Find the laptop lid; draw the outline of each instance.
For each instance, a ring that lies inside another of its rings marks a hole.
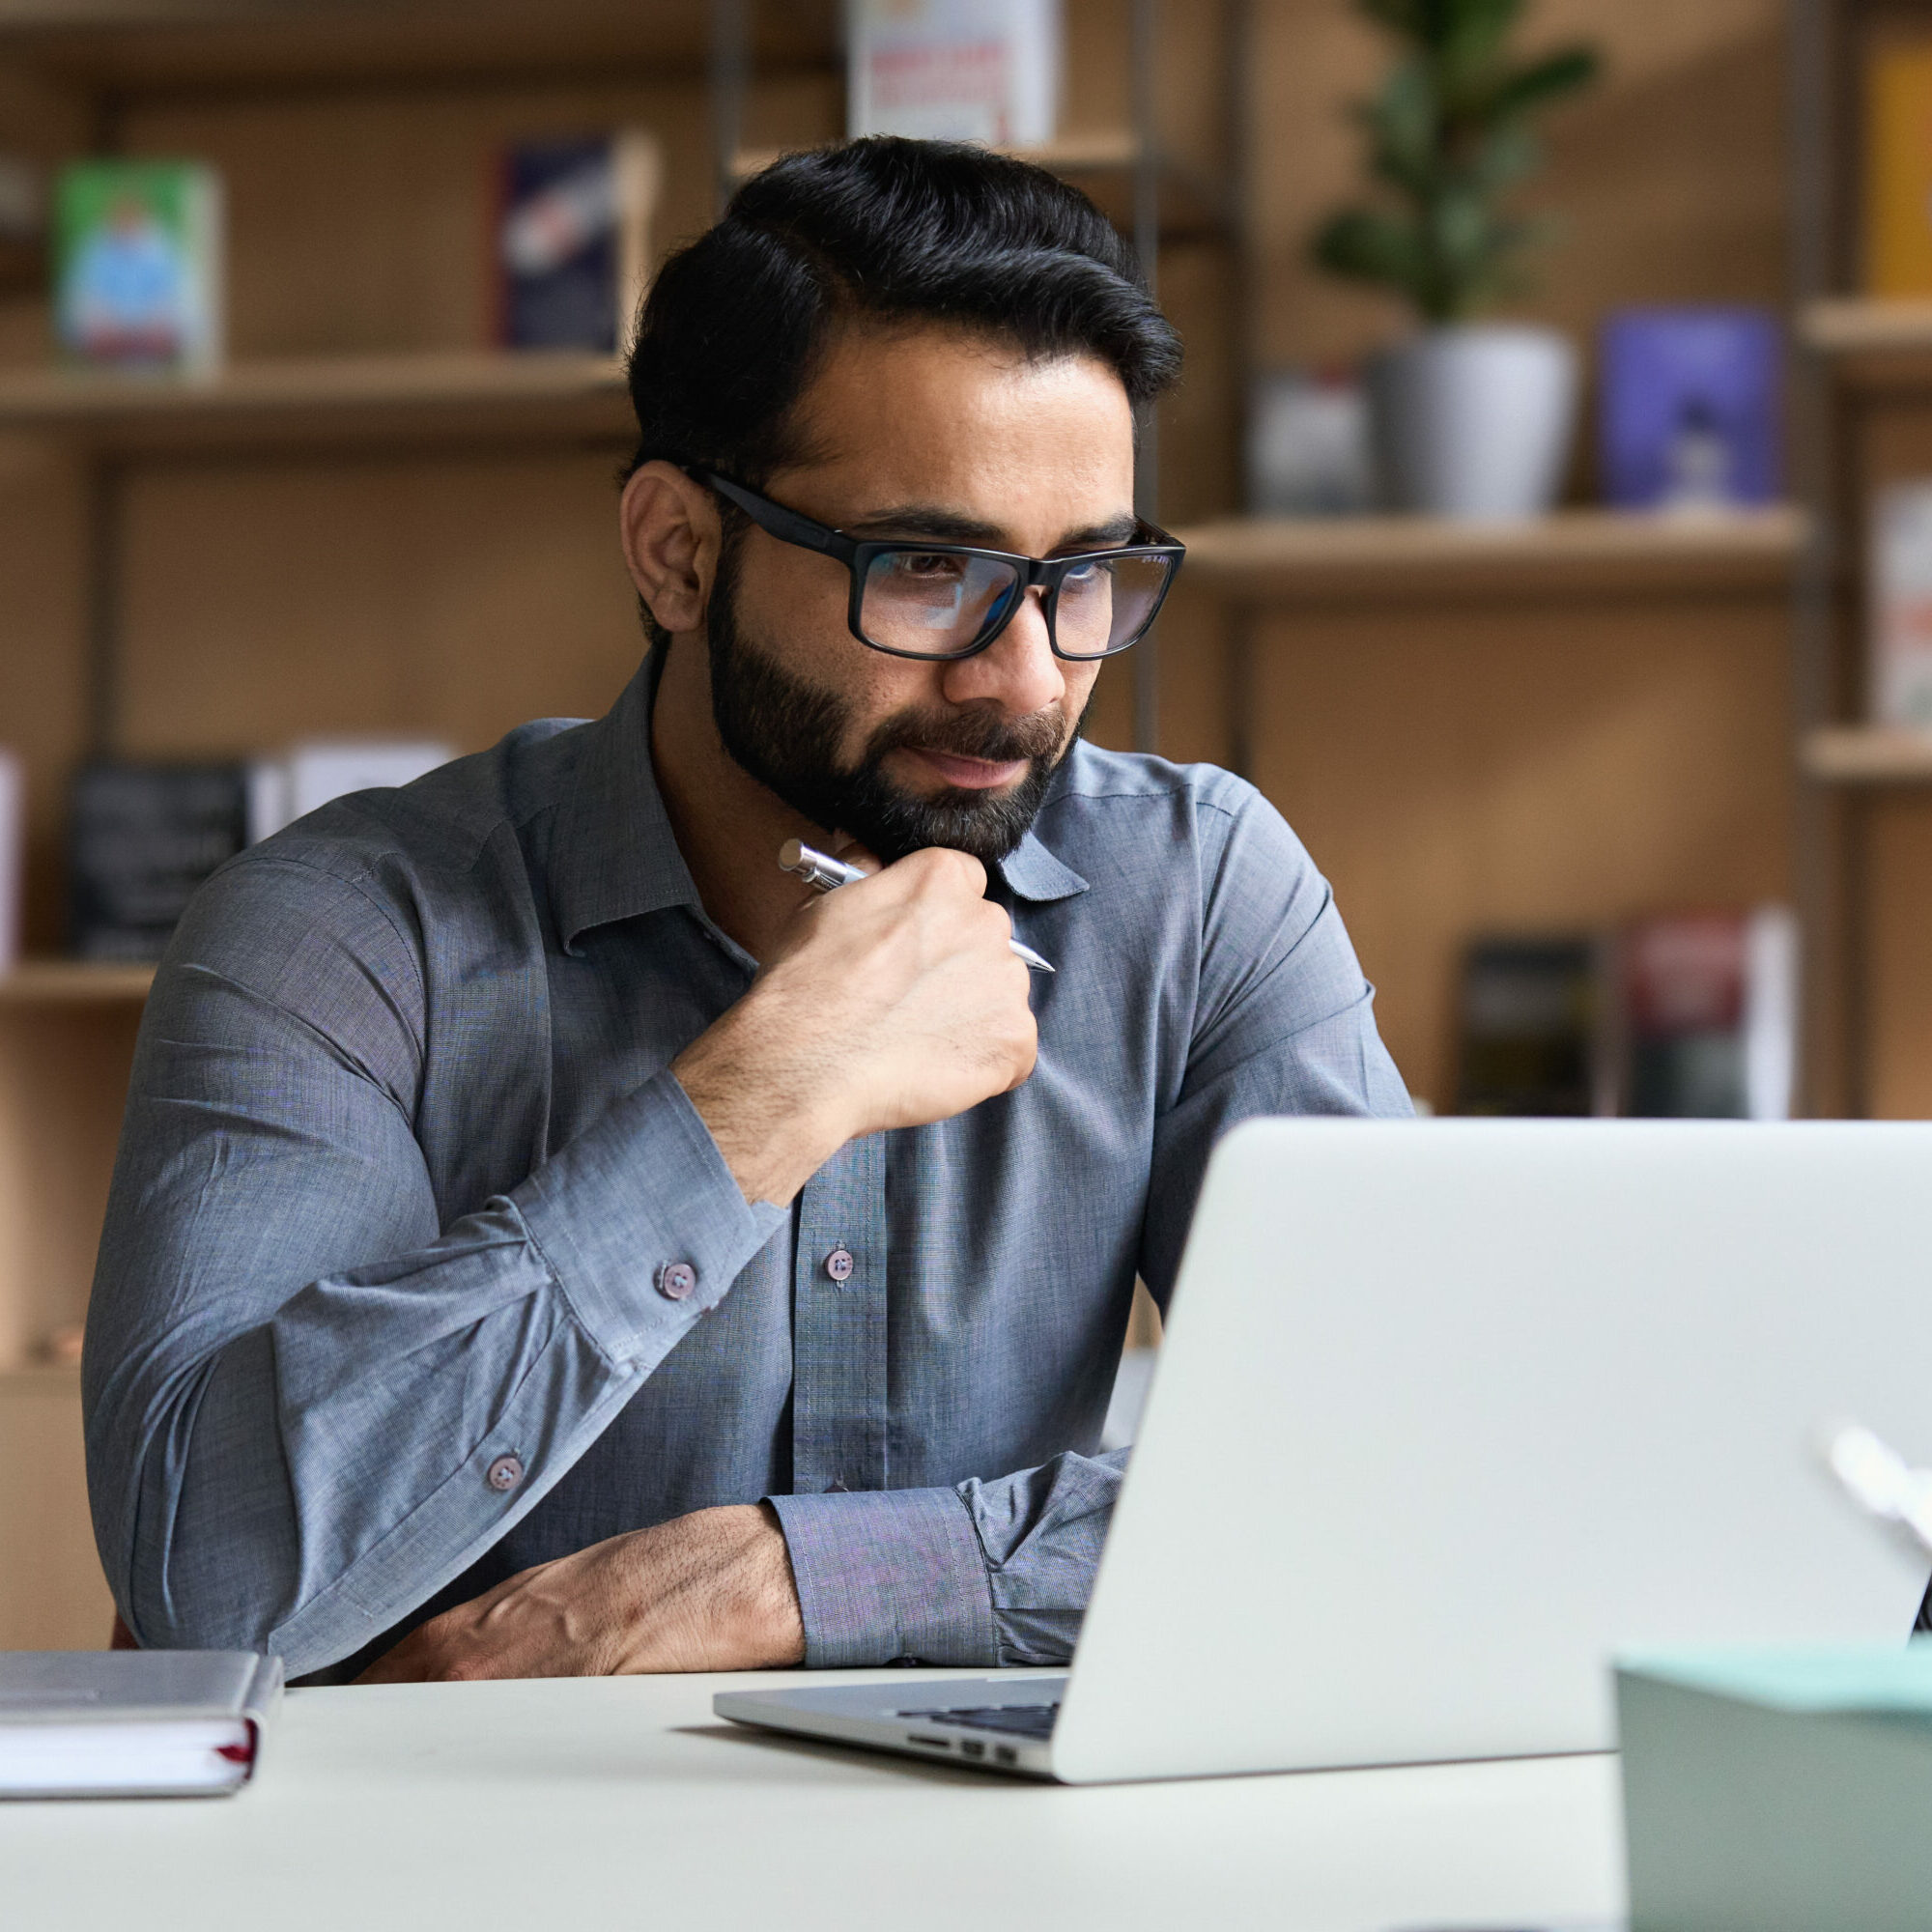
[[[1815,1463],[1819,1425],[1853,1415],[1919,1463],[1932,1463],[1932,1124],[1294,1120],[1244,1123],[1213,1154],[1187,1246],[1151,1398],[1105,1551],[1053,1747],[1055,1773],[1072,1781],[1599,1749],[1614,1744],[1609,1653],[1621,1644],[1906,1638],[1926,1576],[1851,1510]]]

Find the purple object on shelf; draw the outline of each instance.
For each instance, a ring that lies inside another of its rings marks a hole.
[[[1602,483],[1605,499],[1620,507],[1694,509],[1771,501],[1780,493],[1782,344],[1777,321],[1769,311],[1747,307],[1702,306],[1618,310],[1602,329],[1599,412]]]

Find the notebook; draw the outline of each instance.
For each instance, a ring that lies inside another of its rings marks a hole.
[[[279,1703],[283,1683],[281,1659],[242,1652],[0,1652],[0,1798],[25,1798],[228,1795],[249,1780],[259,1757],[262,1738]]]

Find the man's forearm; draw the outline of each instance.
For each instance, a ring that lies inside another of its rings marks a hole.
[[[325,1203],[292,1190],[273,1235],[290,1255],[352,1242],[390,1258],[315,1279],[288,1299],[244,1277],[229,1285],[223,1314],[256,1294],[270,1304],[241,1333],[166,1321],[170,1277],[217,1246],[205,1226],[212,1209],[235,1220],[216,1188],[131,1182],[110,1214],[90,1336],[89,1435],[101,1539],[118,1598],[144,1643],[274,1647],[297,1675],[351,1655],[475,1561],[570,1467],[780,1223],[777,1210],[749,1208],[677,1084],[665,1075],[631,1096],[502,1200],[408,1249],[407,1215],[336,1187]],[[651,1285],[666,1264],[689,1269],[668,1293]],[[400,1130],[398,1148],[363,1150],[400,1164],[413,1153]]]

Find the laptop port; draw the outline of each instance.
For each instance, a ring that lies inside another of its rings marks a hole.
[[[984,1758],[986,1751],[986,1745],[980,1740],[963,1739],[958,1746],[962,1754],[970,1758]]]
[[[909,1733],[908,1741],[914,1745],[940,1750],[951,1749],[951,1740]]]
[[[1019,1762],[1019,1754],[1014,1747],[1003,1745],[994,1746],[993,1755],[995,1762],[1004,1766],[1017,1766]]]

